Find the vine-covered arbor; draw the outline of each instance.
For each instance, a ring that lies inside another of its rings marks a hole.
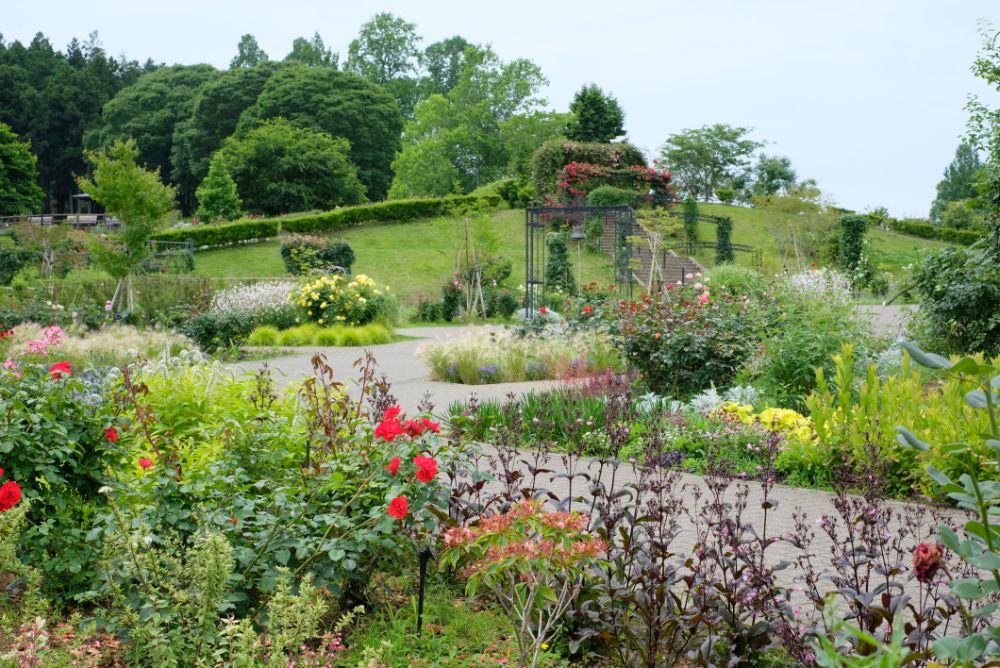
[[[632,249],[629,240],[635,228],[634,210],[626,206],[601,207],[579,206],[526,208],[525,237],[526,244],[525,259],[525,309],[530,314],[544,303],[546,252],[546,236],[548,232],[569,229],[576,243],[582,243],[587,236],[585,229],[601,226],[600,246],[611,254],[614,260],[614,274],[612,279],[623,298],[632,298]]]

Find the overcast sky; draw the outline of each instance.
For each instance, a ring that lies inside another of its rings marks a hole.
[[[856,210],[885,205],[894,216],[926,215],[937,184],[966,124],[965,101],[968,93],[977,93],[994,106],[1000,105],[1000,95],[987,89],[968,71],[979,45],[977,19],[986,18],[1000,26],[1000,3],[996,0],[706,0],[684,2],[507,0],[487,3],[464,0],[353,2],[309,0],[0,0],[0,29],[6,41],[29,41],[38,30],[45,33],[58,48],[97,29],[107,51],[141,60],[227,67],[242,33],[253,33],[272,59],[284,57],[295,37],[316,32],[344,59],[348,45],[362,23],[378,12],[389,11],[416,24],[424,46],[457,33],[473,42],[491,44],[503,60],[526,57],[538,63],[550,82],[544,93],[553,108],[565,111],[576,89],[591,81],[616,95],[625,110],[628,138],[653,157],[669,134],[715,122],[753,127],[755,138],[769,140],[768,152],[788,155],[801,177],[812,177],[839,204]]]

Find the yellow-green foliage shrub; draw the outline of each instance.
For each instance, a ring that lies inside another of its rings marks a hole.
[[[954,457],[945,458],[939,445],[924,453],[902,447],[895,439],[897,425],[905,425],[919,438],[935,444],[976,441],[975,435],[986,431],[988,426],[986,414],[967,405],[962,397],[973,387],[957,379],[929,380],[911,365],[910,359],[904,352],[900,370],[884,377],[879,377],[874,364],[868,366],[864,378],[856,378],[852,347],[846,344],[840,354],[835,356],[835,375],[831,382],[819,371],[817,389],[805,400],[818,438],[813,446],[805,445],[785,453],[779,462],[786,471],[820,462],[829,470],[837,463],[850,463],[863,459],[866,446],[874,447],[886,467],[888,492],[896,496],[906,496],[913,493],[930,493],[934,488],[924,471],[928,463],[952,476],[963,464]],[[990,454],[983,452],[968,455],[984,457]]]
[[[376,345],[390,342],[392,338],[392,330],[380,324],[370,324],[362,326],[343,326],[323,327],[310,323],[280,331],[271,327],[260,327],[254,330],[247,339],[248,344],[254,346],[280,346],[291,347],[314,346],[335,347]]]

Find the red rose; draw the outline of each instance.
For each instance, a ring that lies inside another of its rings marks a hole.
[[[390,442],[403,433],[403,429],[398,420],[388,419],[381,422],[374,431],[374,437]]]
[[[407,420],[403,425],[403,431],[408,435],[412,437],[417,437],[422,433],[423,429],[421,424],[413,420]]]
[[[939,568],[943,554],[944,546],[939,543],[934,544],[926,543],[919,544],[914,552],[913,559],[914,574],[917,580],[925,583],[930,581]]]
[[[440,433],[440,424],[432,421],[427,418],[422,418],[421,424],[424,430],[430,431],[434,433]]]
[[[585,314],[589,313],[593,311],[593,307],[587,306],[585,307],[583,307],[582,312]]]
[[[399,467],[401,463],[401,459],[397,456],[392,459],[389,465],[385,467],[391,474],[392,476],[396,476]]]
[[[420,456],[415,456],[413,461],[417,468],[416,478],[420,481],[426,483],[431,482],[438,472],[438,463],[432,458]]]
[[[22,495],[19,485],[13,481],[9,481],[0,486],[0,512],[9,510],[15,506],[21,499]]]
[[[67,362],[60,362],[50,366],[49,370],[51,378],[55,380],[61,379],[63,375],[68,375],[72,373],[71,363]]]
[[[393,499],[388,506],[388,514],[393,517],[400,520],[404,519],[408,513],[408,503],[405,496],[400,496]]]
[[[153,466],[153,461],[145,457],[141,457],[138,461],[139,466],[144,469],[148,469]]]
[[[398,405],[387,408],[384,413],[383,420],[390,420],[395,418],[399,416],[401,412],[401,407]]]
[[[108,441],[116,444],[119,440],[119,434],[116,428],[113,426],[105,429],[104,434]]]
[[[543,306],[538,309],[538,312],[541,314],[547,314],[547,308]]]

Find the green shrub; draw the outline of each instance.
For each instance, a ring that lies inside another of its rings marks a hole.
[[[635,207],[640,205],[644,199],[644,194],[636,191],[609,185],[603,185],[595,188],[587,194],[587,206],[609,207],[616,206],[630,206]]]
[[[712,294],[726,294],[735,298],[745,297],[755,300],[762,298],[769,290],[768,282],[758,273],[752,269],[731,263],[712,267],[707,274]]]
[[[733,249],[731,240],[733,223],[731,217],[725,216],[718,219],[716,225],[716,246],[715,261],[717,265],[721,265],[734,262],[735,254]]]
[[[566,232],[548,233],[545,241],[547,254],[544,273],[546,290],[562,291],[571,295],[575,293],[577,287],[568,252],[568,236]]]
[[[553,194],[557,188],[556,176],[558,171],[568,164],[574,162],[586,163],[616,168],[626,168],[632,165],[647,165],[643,152],[631,144],[625,142],[607,143],[574,142],[563,138],[546,141],[536,150],[531,159],[531,181],[539,195]]]
[[[443,316],[442,303],[438,301],[428,301],[425,297],[420,297],[416,305],[415,320],[419,322],[435,322],[443,320]]]
[[[463,293],[461,285],[459,281],[456,280],[449,283],[445,283],[442,287],[441,318],[446,322],[451,322],[458,316],[463,298]]]
[[[254,316],[244,312],[228,312],[224,313],[206,312],[193,317],[183,328],[184,333],[197,343],[201,349],[207,352],[238,346],[246,340],[254,328]]]
[[[105,376],[74,367],[71,373],[53,379],[47,365],[23,364],[16,370],[0,370],[0,464],[5,480],[17,481],[28,507],[27,525],[21,536],[19,554],[24,563],[42,571],[46,593],[60,602],[67,602],[76,594],[89,589],[96,577],[100,546],[86,539],[92,527],[94,513],[105,505],[107,498],[98,491],[106,483],[108,472],[121,457],[121,452],[105,435],[104,428],[117,422],[106,400]],[[16,581],[5,587],[0,599],[17,589]],[[8,565],[0,562],[0,571]]]
[[[500,195],[489,195],[484,197],[460,196],[450,196],[442,198],[395,200],[360,206],[342,208],[320,213],[289,216],[281,219],[282,230],[286,232],[303,233],[331,232],[361,226],[369,223],[402,222],[448,214],[453,207],[480,205],[495,208],[501,200]]]
[[[745,302],[726,295],[713,295],[702,303],[699,293],[691,288],[671,290],[659,299],[648,298],[640,303],[622,303],[610,321],[616,344],[630,366],[640,372],[652,392],[673,396],[687,396],[712,386],[724,387],[734,379],[741,368],[750,358],[759,340],[754,316]]]
[[[267,347],[277,345],[280,332],[278,328],[270,326],[262,326],[254,329],[248,337],[246,343],[252,346],[258,346]]]
[[[948,248],[929,254],[919,262],[913,273],[913,278],[921,298],[921,306],[914,324],[919,330],[918,338],[922,347],[940,352],[984,352],[995,355],[1000,349],[1000,267],[986,249],[962,249]]]
[[[341,267],[349,274],[355,259],[355,254],[349,243],[344,240],[332,240],[313,236],[296,234],[283,238],[280,253],[288,274],[299,275],[307,273],[314,269],[325,269],[333,267]]]
[[[838,245],[838,266],[848,272],[854,272],[861,266],[868,226],[868,217],[861,215],[845,215],[840,218],[840,226],[841,230]]]
[[[737,194],[736,190],[729,188],[718,188],[716,191],[716,195],[719,201],[724,204],[729,205],[736,199]]]
[[[521,306],[520,301],[517,296],[514,295],[510,289],[501,287],[496,287],[485,290],[485,300],[489,317],[496,317],[506,319],[510,319]]]
[[[933,239],[965,245],[971,245],[983,238],[983,233],[973,230],[966,230],[934,226],[920,219],[895,219],[889,218],[884,222],[890,229],[899,233],[924,238]]]
[[[343,326],[321,327],[312,323],[308,323],[280,331],[267,327],[258,327],[247,339],[253,345],[275,345],[287,347],[320,346],[334,347],[375,345],[387,343],[392,340],[392,331],[384,325],[372,324],[361,326]]]
[[[271,238],[277,236],[279,232],[279,219],[247,219],[229,223],[209,225],[201,225],[178,229],[170,229],[158,232],[153,235],[153,239],[159,241],[192,241],[197,248],[225,246],[257,240]]]

